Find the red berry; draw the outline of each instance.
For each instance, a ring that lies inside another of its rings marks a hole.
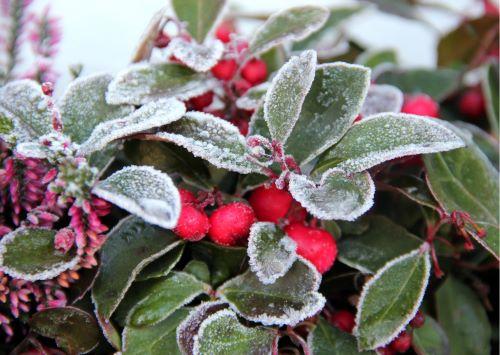
[[[390,345],[391,349],[399,353],[404,353],[408,351],[411,345],[412,341],[412,336],[409,332],[403,331],[395,340],[394,339]]]
[[[265,62],[261,60],[257,59],[252,59],[248,61],[242,69],[241,74],[243,78],[253,85],[261,83],[266,80],[267,74],[267,66]]]
[[[222,245],[231,246],[235,245],[239,242],[248,237],[250,229],[255,219],[254,213],[251,207],[244,203],[240,202],[234,202],[218,208],[214,211],[210,217],[210,223],[211,225],[208,234],[211,240],[218,244]]]
[[[276,223],[281,219],[285,217],[292,203],[293,199],[291,195],[288,191],[279,189],[273,184],[268,188],[261,186],[259,187],[252,192],[248,200],[255,213],[257,220]]]
[[[492,0],[483,0],[485,14],[489,15],[498,16],[499,16],[499,10]]]
[[[246,136],[248,134],[249,126],[249,121],[243,118],[235,118],[229,121],[231,123],[237,127],[242,135]]]
[[[189,100],[189,103],[193,108],[194,109],[198,111],[202,111],[205,107],[209,106],[212,102],[214,97],[214,92],[213,94],[212,90],[201,95],[194,97]]]
[[[394,355],[395,353],[395,351],[391,348],[389,346],[385,346],[387,347],[379,348],[377,349],[377,353],[380,355]]]
[[[234,29],[230,22],[222,22],[216,30],[215,34],[216,38],[223,42],[223,43],[227,43],[230,42],[231,38],[230,39],[232,33],[234,33]]]
[[[239,97],[245,94],[252,86],[252,84],[246,80],[245,79],[241,79],[237,81],[236,81],[234,85],[234,88]]]
[[[226,81],[232,79],[235,74],[237,70],[237,64],[235,60],[233,59],[223,59],[218,62],[211,70],[212,74],[218,79]]]
[[[236,46],[236,49],[238,53],[240,53],[244,51],[249,48],[249,43],[246,41],[239,41]]]
[[[346,310],[341,310],[332,314],[332,315],[329,320],[331,324],[335,326],[345,332],[351,333],[355,325],[355,318],[354,314]]]
[[[297,243],[297,253],[312,263],[320,273],[324,273],[330,269],[334,262],[337,254],[337,249],[336,242],[332,235],[325,230],[306,226],[300,223],[292,223],[285,228],[285,233]]]
[[[210,227],[209,220],[207,216],[204,212],[199,210],[192,205],[188,204],[184,204],[182,207],[181,212],[178,223],[173,232],[183,239],[191,241],[197,241],[202,239],[207,233]]]
[[[425,318],[424,314],[420,311],[418,311],[415,316],[410,322],[410,326],[414,328],[419,328],[423,326],[425,322]]]
[[[460,97],[459,104],[459,109],[462,114],[469,117],[474,118],[478,118],[482,117],[485,113],[485,102],[480,88],[472,88],[463,93],[464,94]]]
[[[359,115],[355,118],[354,123],[356,123],[362,120],[363,118],[362,114],[357,114]]]
[[[198,202],[196,197],[191,191],[184,189],[179,189],[179,192],[182,205],[183,204],[190,204]]]
[[[307,216],[307,211],[303,206],[302,208],[301,204],[294,200],[291,205],[286,217],[289,223],[299,222],[303,222],[306,220]]]
[[[158,48],[166,48],[170,41],[171,40],[169,36],[168,36],[162,31],[160,32],[159,32],[154,42],[154,46]]]
[[[400,112],[411,114],[433,117],[439,117],[439,107],[438,103],[434,101],[431,97],[425,94],[419,94],[415,95],[406,97],[402,108]]]

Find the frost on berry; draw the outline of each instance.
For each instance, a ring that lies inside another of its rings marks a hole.
[[[218,40],[214,40],[202,45],[195,42],[189,42],[179,37],[172,39],[167,48],[167,53],[172,55],[188,67],[198,72],[206,72],[212,68],[221,58],[224,50],[224,46],[222,42]]]
[[[92,192],[103,199],[107,200],[128,211],[139,216],[148,222],[162,227],[168,229],[174,228],[179,217],[181,208],[179,193],[169,176],[157,170],[147,166],[128,166],[116,172],[103,181],[99,182],[93,189]]]
[[[348,174],[339,169],[330,169],[323,174],[320,182],[317,184],[305,176],[292,173],[290,177],[289,191],[296,200],[313,215],[318,218],[328,220],[335,219],[353,221],[370,209],[373,204],[374,194],[375,190],[373,181],[368,173]]]
[[[364,117],[386,112],[392,112],[396,113],[400,112],[403,104],[404,96],[402,92],[395,86],[383,84],[384,85],[371,85],[364,102],[361,111],[361,115]]]
[[[246,110],[256,110],[260,105],[266,93],[270,86],[270,82],[265,82],[251,88],[243,95],[236,100],[236,106],[241,109]]]
[[[312,84],[315,73],[317,60],[315,51],[309,50],[304,52],[299,56],[292,57],[278,72],[274,78],[266,94],[264,101],[264,117],[268,125],[272,138],[282,142],[286,141],[299,117],[304,100]]]
[[[250,151],[246,144],[245,138],[241,135],[237,127],[228,122],[207,113],[196,112],[192,111],[185,114],[183,118],[166,126],[163,131],[156,134],[157,137],[184,147],[194,155],[203,159],[218,167],[246,174],[260,170],[259,166],[254,163],[250,159]]]
[[[79,155],[87,155],[103,148],[109,143],[115,140],[151,129],[165,125],[181,118],[186,110],[185,105],[176,99],[162,99],[145,105],[126,117],[108,121],[101,123],[95,127],[90,136],[81,146],[79,150]]]
[[[296,259],[296,243],[282,232],[274,223],[262,222],[258,222],[253,225],[250,231],[247,251],[249,258],[250,269],[255,273],[260,281],[264,284],[272,284],[277,279],[285,275]]]

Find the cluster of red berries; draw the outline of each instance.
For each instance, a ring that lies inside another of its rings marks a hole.
[[[400,333],[393,341],[384,347],[377,349],[377,352],[382,355],[393,355],[397,353],[406,353],[410,349],[412,342],[412,332],[405,330]],[[425,322],[425,318],[424,314],[419,310],[410,323],[410,328],[414,329],[419,328],[423,326]]]

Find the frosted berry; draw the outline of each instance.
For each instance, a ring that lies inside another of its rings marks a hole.
[[[463,93],[464,94],[460,97],[459,104],[459,109],[462,114],[471,118],[478,118],[482,117],[485,113],[485,102],[480,88],[472,88]]]
[[[159,33],[154,42],[154,46],[158,48],[165,48],[170,42],[170,38],[171,37],[167,36],[163,31]]]
[[[286,234],[297,243],[297,253],[312,263],[320,273],[324,273],[331,268],[336,258],[337,252],[336,242],[332,235],[325,230],[306,226],[300,223],[292,223],[285,228]]]
[[[237,244],[241,241],[248,237],[251,226],[256,218],[251,207],[244,203],[240,202],[234,202],[218,208],[212,214],[209,220],[211,225],[208,234],[211,240],[220,245],[232,246]]]
[[[237,81],[236,81],[234,85],[234,89],[238,96],[241,96],[245,94],[252,86],[252,84],[246,80],[245,79],[241,79]]]
[[[182,204],[192,204],[197,202],[197,198],[196,197],[191,191],[184,189],[179,189],[180,199]]]
[[[211,70],[212,74],[218,79],[225,81],[232,79],[235,74],[237,70],[237,64],[235,60],[233,59],[223,59],[218,62]]]
[[[413,319],[411,320],[410,325],[411,327],[415,328],[419,328],[423,326],[425,322],[425,318],[424,314],[420,311],[418,311]]]
[[[266,80],[267,74],[267,66],[265,62],[261,60],[257,59],[252,59],[246,63],[241,72],[242,77],[247,80],[250,84],[255,85],[261,83]]]
[[[210,105],[213,102],[214,94],[211,90],[201,95],[194,97],[189,100],[189,104],[191,105],[194,110],[201,111],[206,107]]]
[[[395,351],[399,353],[404,353],[408,351],[411,346],[412,339],[412,335],[409,333],[405,331],[404,331],[390,344],[390,348]]]
[[[277,223],[280,219],[284,218],[289,210],[293,200],[292,195],[287,191],[278,189],[273,183],[270,187],[260,186],[252,192],[248,200],[255,213],[257,220]]]
[[[215,34],[216,38],[223,42],[224,43],[229,43],[231,39],[231,34],[234,33],[234,29],[232,25],[231,24],[227,22],[223,22],[219,27],[217,27]]]
[[[439,117],[439,107],[438,103],[434,101],[431,97],[425,94],[419,94],[415,95],[406,97],[402,108],[400,112],[411,114],[433,117]]]
[[[242,135],[246,136],[248,134],[249,126],[249,121],[243,118],[235,118],[229,121],[231,123],[237,127]]]
[[[190,204],[183,204],[182,207],[178,223],[173,232],[181,238],[191,241],[196,241],[200,240],[207,234],[210,227],[209,220],[207,216],[204,212],[199,210],[194,206]]]
[[[330,323],[335,326],[341,330],[345,332],[351,333],[355,325],[355,318],[354,314],[346,310],[341,310],[332,314],[332,315],[329,319]]]

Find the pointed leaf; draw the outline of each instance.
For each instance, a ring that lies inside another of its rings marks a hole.
[[[149,224],[137,217],[131,216],[124,219],[108,233],[108,238],[101,250],[101,264],[100,271],[92,289],[92,297],[98,313],[105,319],[109,319],[139,272],[149,264],[177,246],[181,243],[171,231],[164,230]]]
[[[303,164],[312,160],[334,144],[342,137],[352,124],[359,113],[370,85],[370,70],[364,67],[343,63],[336,63],[332,64],[324,64],[317,67],[314,81],[308,94],[305,99],[300,116],[287,142],[285,150],[288,154],[293,155],[295,159]]]
[[[64,133],[70,137],[73,142],[80,143],[84,142],[90,135],[95,127],[99,124],[103,122],[120,118],[128,115],[133,111],[133,107],[126,105],[117,106],[107,104],[105,97],[106,92],[113,77],[108,74],[98,74],[82,78],[78,78],[71,83],[68,87],[60,102],[60,111],[64,126]]]
[[[360,172],[368,169],[385,161],[405,156],[445,151],[463,147],[464,143],[462,139],[438,120],[415,115],[387,113],[382,113],[362,120],[351,128],[337,145],[328,150],[320,159],[315,168],[317,172],[334,167],[350,172]]]
[[[450,355],[450,349],[448,337],[438,322],[428,315],[425,315],[425,322],[422,327],[413,329],[413,337],[412,344],[415,351],[418,355]],[[468,336],[470,336],[469,332]]]
[[[169,176],[159,171],[147,166],[128,166],[116,172],[104,180],[100,182],[93,188],[92,192],[96,195],[142,218],[148,222],[162,227],[168,229],[175,227],[180,214],[180,198],[179,193]]]
[[[79,262],[79,257],[70,252],[65,254],[55,249],[54,243],[56,231],[42,228],[21,227],[3,236],[0,240],[0,267],[2,271],[14,278],[24,279],[28,281],[47,280],[55,277],[65,271],[74,267]]]
[[[294,325],[320,311],[325,303],[324,297],[317,292],[321,280],[321,276],[313,265],[299,257],[284,276],[278,279],[272,285],[265,285],[261,283],[256,275],[250,271],[231,279],[218,288],[217,293],[224,301],[228,302],[233,310],[246,319],[266,325]]]
[[[206,113],[190,111],[180,120],[165,127],[163,132],[156,133],[157,137],[184,147],[194,155],[204,159],[218,167],[242,173],[248,173],[256,171],[260,171],[260,167],[253,162],[250,157],[250,151],[246,144],[245,138],[240,134],[238,128],[226,121]]]
[[[188,67],[198,72],[205,72],[211,69],[221,58],[224,51],[224,46],[222,42],[217,39],[203,45],[193,42],[189,42],[177,36],[176,38],[172,39],[167,48],[167,53],[174,56]]]
[[[149,264],[138,274],[135,281],[143,281],[155,278],[163,277],[168,275],[179,261],[183,253],[185,245],[181,244],[170,251],[167,254],[160,257]]]
[[[281,11],[272,15],[268,19],[261,27],[257,29],[250,41],[249,46],[249,50],[255,55],[262,53],[275,46],[289,40],[297,41],[305,38],[322,27],[326,21],[329,15],[328,9],[317,6],[306,6],[296,7]]]
[[[317,61],[315,51],[304,51],[300,56],[294,56],[281,68],[273,79],[271,85],[266,94],[264,101],[264,117],[268,125],[272,138],[281,142],[285,142],[299,117],[303,102],[313,82]]]
[[[500,97],[499,86],[499,68],[498,63],[496,64],[491,63],[485,67],[482,79],[482,91],[486,101],[487,115],[489,121],[490,127],[492,132],[498,136],[499,130],[500,109],[499,106]]]
[[[262,355],[270,353],[274,339],[278,334],[272,329],[261,327],[255,327],[251,328],[242,325],[234,313],[229,310],[222,310],[210,316],[202,323],[194,343],[194,354],[218,354],[222,355],[243,354],[255,354]]]
[[[373,205],[373,201],[375,189],[373,181],[368,173],[348,174],[341,170],[335,169],[330,169],[324,173],[319,184],[317,184],[303,175],[291,174],[289,189],[293,197],[305,208],[317,218],[329,220],[332,219],[338,219],[352,221],[366,212]]]
[[[264,106],[262,103],[255,111],[252,115],[249,124],[249,136],[255,135],[259,135],[266,138],[270,140],[271,138],[271,134],[268,127],[267,123],[264,118]]]
[[[400,112],[403,102],[403,93],[397,88],[391,85],[371,85],[361,111],[361,115],[365,117],[385,112],[392,112],[396,113]]]
[[[109,143],[118,139],[122,138],[154,128],[160,127],[181,118],[186,111],[185,105],[176,99],[162,99],[143,106],[136,111],[126,117],[107,121],[99,124],[95,127],[90,136],[81,146],[78,152],[81,155],[87,155],[95,151],[101,150]]]
[[[185,22],[187,25],[187,30],[192,37],[199,43],[202,43],[207,35],[218,21],[219,18],[226,1],[224,0],[172,0],[172,6],[179,20]]]
[[[385,346],[397,336],[413,318],[417,312],[424,296],[430,274],[430,260],[428,251],[418,249],[390,261],[373,276],[364,286],[358,304],[358,310],[356,316],[356,325],[352,333],[357,337],[359,350],[370,350]]]
[[[183,65],[171,63],[158,63],[154,64],[144,63],[140,63],[132,65],[124,71],[120,72],[110,84],[106,95],[106,99],[109,104],[127,104],[140,105],[158,100],[158,99],[170,97],[176,97],[183,100],[200,95],[209,90],[211,86],[210,82],[204,74],[197,73]]]
[[[210,284],[210,271],[208,266],[205,262],[198,260],[190,260],[186,265],[183,270],[185,272],[192,275],[197,279],[207,284]]]

